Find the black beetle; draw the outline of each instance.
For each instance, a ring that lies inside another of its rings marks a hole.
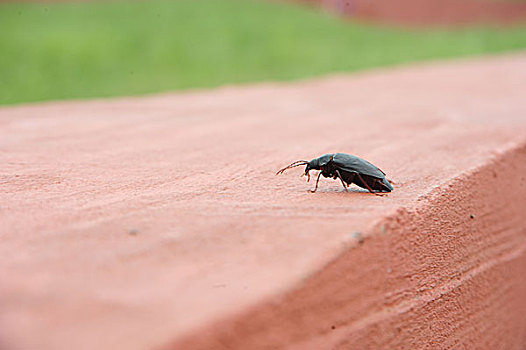
[[[304,175],[308,176],[308,182],[310,179],[310,170],[321,170],[318,175],[315,187],[311,192],[316,192],[321,174],[327,178],[340,179],[345,190],[348,191],[347,187],[353,183],[360,187],[364,188],[375,194],[379,192],[391,192],[393,188],[389,181],[385,177],[385,173],[374,165],[365,160],[355,156],[343,153],[336,153],[334,154],[326,154],[314,159],[310,161],[301,160],[297,161],[278,171],[276,175],[283,173],[287,169],[299,166],[306,165]]]

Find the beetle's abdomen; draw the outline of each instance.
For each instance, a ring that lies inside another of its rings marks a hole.
[[[346,172],[340,172],[343,179],[345,183],[351,184],[353,183],[362,188],[367,189],[367,185],[368,186],[375,191],[387,192],[391,192],[393,188],[391,184],[384,178],[378,178],[362,174],[361,173],[359,178],[356,173]],[[361,181],[360,176],[364,180],[366,184]]]
[[[391,192],[393,188],[391,184],[384,178],[380,178],[372,177],[367,175],[361,174],[361,178],[365,181],[370,188],[376,191],[389,192]],[[367,188],[360,180],[357,176],[354,183],[363,188]]]
[[[390,182],[384,177],[382,180],[383,185],[386,187],[385,191],[390,192],[394,189],[393,188]]]

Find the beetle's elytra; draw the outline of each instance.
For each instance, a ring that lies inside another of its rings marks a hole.
[[[321,156],[310,161],[301,160],[294,162],[286,167],[279,170],[276,175],[283,173],[285,170],[299,166],[306,165],[304,175],[308,176],[308,182],[310,179],[310,170],[320,170],[316,182],[315,189],[311,192],[316,192],[319,180],[322,175],[327,178],[340,179],[345,190],[347,191],[347,187],[353,183],[360,187],[366,189],[370,192],[376,194],[384,192],[390,192],[394,189],[386,178],[384,172],[374,165],[363,159],[349,154],[341,153],[334,154],[326,154]]]

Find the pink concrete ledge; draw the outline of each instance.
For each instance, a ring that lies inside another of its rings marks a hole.
[[[39,104],[0,109],[0,349],[346,349],[522,349],[526,347],[526,71],[526,53],[424,65],[287,84],[270,84],[140,98]],[[275,177],[276,170],[292,161],[339,151],[358,155],[381,167],[394,182],[395,190],[386,197],[373,196],[357,188],[346,194],[337,181],[324,179],[317,194],[310,193],[299,168]]]

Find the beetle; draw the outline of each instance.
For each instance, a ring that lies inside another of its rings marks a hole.
[[[316,192],[319,180],[322,175],[327,178],[340,179],[345,190],[348,191],[347,187],[353,183],[360,187],[365,189],[374,194],[378,194],[382,192],[390,192],[394,189],[391,184],[386,178],[384,172],[374,165],[367,161],[358,157],[344,153],[332,153],[323,155],[310,161],[303,160],[299,160],[279,170],[276,175],[282,174],[285,170],[299,166],[306,165],[305,171],[303,175],[308,177],[307,181],[310,181],[310,170],[320,170],[316,182],[315,189],[310,192]]]

